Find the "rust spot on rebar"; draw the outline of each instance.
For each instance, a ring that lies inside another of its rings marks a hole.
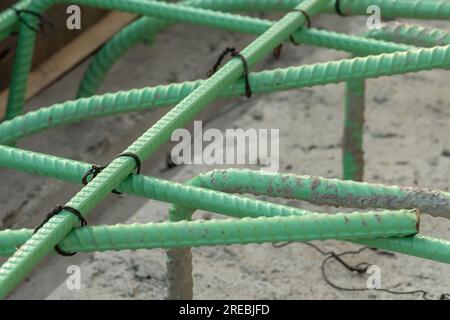
[[[291,188],[288,186],[286,186],[283,190],[283,196],[287,198],[293,198],[294,196],[293,197],[293,192]]]
[[[268,185],[268,189],[267,190],[268,194],[273,194],[272,180],[271,179]]]
[[[312,190],[316,190],[320,184],[321,180],[320,182],[320,179],[316,178],[314,178],[312,184]]]

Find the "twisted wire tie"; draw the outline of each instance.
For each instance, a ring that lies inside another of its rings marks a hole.
[[[83,185],[87,185],[93,179],[101,172],[107,167],[107,165],[103,166],[98,166],[100,165],[93,164],[89,170],[83,175],[82,180]],[[130,157],[134,159],[136,163],[136,167],[137,167],[136,173],[139,174],[141,169],[141,161],[139,157],[135,154],[130,152],[127,152],[120,154],[114,158],[125,157]],[[123,194],[115,189],[111,191],[116,194]],[[89,182],[88,180],[88,176],[89,177],[92,176],[92,177]]]
[[[43,15],[38,12],[30,10],[24,9],[18,9],[14,7],[10,8],[15,12],[18,19],[18,20],[28,28],[36,33],[41,33],[47,36],[54,34],[55,30],[55,28],[54,24],[50,21],[45,19]],[[22,15],[27,14],[38,18],[39,20],[39,28],[36,28],[29,23]],[[13,35],[15,35],[19,32],[13,32]],[[46,29],[46,25],[47,26],[51,29]]]
[[[307,24],[306,25],[307,28],[311,28],[312,24],[311,19],[309,15],[305,10],[301,9],[295,9],[291,12],[299,12],[303,14],[306,19]],[[291,43],[295,45],[295,46],[299,46],[300,44],[296,42],[295,41],[292,35],[290,35],[290,39]]]
[[[87,225],[87,221],[86,220],[78,210],[72,207],[68,206],[66,206],[56,205],[46,216],[42,222],[36,227],[33,233],[34,234],[41,228],[54,216],[58,214],[62,211],[64,210],[69,212],[73,214],[79,219],[81,226],[81,227],[85,227]],[[76,252],[67,252],[63,250],[58,246],[60,245],[55,245],[54,248],[57,253],[63,256],[72,256],[76,254]]]
[[[244,72],[243,70],[243,75],[245,82],[246,97],[249,98],[252,96],[251,85],[250,87],[249,77],[249,73],[248,64],[246,58],[242,55],[233,47],[228,47],[224,49],[224,50],[219,56],[216,62],[212,68],[208,73],[208,77],[210,77],[217,72],[218,69],[221,65],[224,58],[229,54],[234,58],[236,57],[240,59],[242,61]]]

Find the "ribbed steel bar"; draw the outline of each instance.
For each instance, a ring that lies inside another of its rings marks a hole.
[[[148,41],[154,38],[155,34],[171,24],[171,22],[155,18],[147,17],[143,17],[126,27],[118,33],[94,56],[87,69],[80,84],[77,97],[86,97],[94,95],[100,86],[107,73],[116,61],[129,49],[142,41]],[[397,51],[392,47],[398,47],[402,45],[386,42],[379,42],[362,37],[357,37],[344,34],[310,28],[302,28],[293,34],[294,41],[297,43],[307,44],[322,47],[350,52],[358,55],[377,54]],[[261,20],[253,19],[240,27],[240,32],[253,32],[260,35],[274,23],[267,20]],[[252,9],[252,2],[232,0],[234,1],[225,1],[230,7],[222,6],[221,9],[225,8],[230,11],[247,10]],[[187,5],[192,4],[204,8],[209,8],[205,5],[212,5],[216,3],[205,0],[205,1],[186,1],[182,3]],[[273,2],[269,1],[266,7],[260,6],[266,2],[260,2],[259,8],[273,9]]]
[[[380,7],[383,17],[397,17],[423,19],[438,19],[447,20],[450,16],[450,5],[447,0],[357,0],[340,0],[340,11],[347,15],[367,15],[367,8],[371,5],[376,5]],[[288,10],[302,2],[298,0],[246,0],[255,7],[255,10],[260,10],[267,6],[272,7],[274,11],[278,9]],[[215,10],[221,10],[226,11],[231,2],[237,0],[192,0],[193,4],[200,2]],[[325,11],[331,13],[336,13],[336,2],[333,0],[328,2]],[[247,6],[243,2],[241,6]]]
[[[245,215],[257,216],[304,215],[307,211],[215,192],[207,189],[221,190],[227,192],[249,193],[302,200],[312,203],[357,208],[377,208],[398,209],[419,208],[420,211],[438,216],[447,216],[450,211],[450,193],[417,188],[389,186],[349,181],[282,174],[277,175],[248,170],[230,170],[218,170],[199,175],[188,183],[199,187],[188,186],[155,178],[132,175],[120,184],[117,189],[130,194],[173,203],[182,206],[187,205],[191,208],[199,208],[237,217]],[[0,145],[0,166],[81,184],[82,175],[90,168],[89,164]],[[426,237],[417,237],[404,242],[391,240],[376,241],[372,246],[416,256],[445,262],[448,257],[445,241]],[[171,210],[171,220],[177,217],[181,220],[190,219],[193,209]]]
[[[420,0],[391,0],[358,1],[344,0],[340,0],[341,11],[347,15],[357,14],[365,16],[368,5],[378,5],[382,10],[383,16],[388,17],[398,17],[422,19],[441,19],[448,20],[450,13],[450,5],[447,0],[430,0],[426,1]],[[237,11],[241,11],[250,6],[255,10],[285,11],[293,8],[301,2],[301,0],[198,0],[190,0],[192,6],[198,6],[203,5],[214,10],[228,11],[231,6]],[[17,15],[11,10],[6,10],[0,13],[0,41],[7,36],[15,29],[18,23]],[[14,5],[16,8],[21,9],[27,8],[32,0],[23,0]],[[335,13],[335,7],[332,2],[326,6],[326,12]]]
[[[361,240],[352,240],[356,243],[368,246],[392,251],[418,257],[432,260],[449,264],[450,262],[450,241],[442,239],[438,239],[418,234],[418,235],[412,237],[392,238]]]
[[[243,72],[243,67],[241,59],[232,59],[208,80],[171,110],[128,148],[126,152],[133,153],[141,159],[146,159],[162,144],[168,140],[173,130],[185,124],[190,120],[209,103],[219,96],[221,91],[241,77]],[[27,241],[0,269],[0,297],[6,296],[31,270],[76,224],[76,217],[65,210],[52,218]],[[318,0],[306,0],[293,11],[283,17],[267,31],[256,39],[240,53],[250,67],[271,51],[287,38],[297,29],[303,26],[306,21],[305,15],[298,10],[302,10],[312,17],[319,13],[326,3]],[[105,197],[112,190],[132,172],[136,165],[134,159],[126,157],[120,157],[115,159],[95,178],[69,201],[66,205],[76,209],[85,215]],[[197,17],[201,16],[206,19],[210,11],[203,10],[201,15],[194,9],[181,6],[165,4],[165,10],[157,10],[159,4],[148,1],[132,1],[137,5],[132,5],[130,1],[111,1],[106,3],[112,6],[106,8],[121,9],[128,6],[141,13],[156,14],[160,12],[172,12],[161,16],[165,18],[175,18],[185,12],[195,12]],[[21,25],[18,48],[33,47],[35,34]],[[33,1],[29,7],[39,12],[54,2],[49,0],[39,2]],[[28,65],[24,71],[28,74],[30,61],[25,57],[22,61]],[[82,1],[78,3],[87,4],[95,3],[99,1]],[[23,59],[17,58],[14,67],[18,67],[17,63]],[[143,8],[149,8],[148,13]]]
[[[443,30],[424,26],[395,22],[383,23],[380,28],[371,30],[365,33],[363,36],[368,38],[400,43],[421,47],[430,47],[446,45],[450,44],[450,32]]]
[[[418,208],[422,213],[427,213],[434,216],[450,218],[450,193],[422,188],[405,187],[340,180],[281,173],[276,174],[250,170],[226,169],[228,170],[215,170],[201,174],[194,178],[189,183],[197,187],[190,186],[157,178],[132,174],[117,187],[119,191],[132,195],[179,204],[184,204],[190,197],[189,205],[201,205],[200,209],[216,211],[220,208],[207,208],[200,203],[213,203],[226,201],[212,195],[229,196],[233,195],[213,192],[204,189],[213,189],[227,192],[252,193],[258,195],[267,195],[270,190],[270,196],[303,200],[314,204],[363,209],[372,208],[383,208],[391,210]],[[9,168],[28,173],[81,184],[81,179],[91,165],[86,163],[31,151],[27,151],[7,146],[0,146],[0,167]],[[256,204],[254,210],[247,207],[238,208],[247,212],[255,212],[254,216],[258,216],[257,211],[268,212],[276,207],[258,209]],[[230,203],[230,208],[237,203],[241,197],[232,197],[225,200]],[[276,215],[293,215],[298,209],[287,207],[296,210],[283,212],[277,210]],[[262,215],[272,216],[270,213]],[[207,193],[196,193],[202,191]]]
[[[417,208],[429,213],[439,206],[443,206],[438,214],[450,218],[450,194],[423,189],[372,184],[289,174],[281,174],[267,173],[259,171],[229,169],[227,170],[214,170],[197,176],[186,182],[187,185],[196,186],[208,189],[234,193],[262,195],[307,201],[314,204],[358,208]],[[416,236],[403,241],[403,238],[394,240],[382,239],[376,240],[372,244],[371,240],[362,240],[361,244],[442,262],[450,263],[450,241],[422,236]],[[185,270],[192,270],[192,254],[189,248],[171,249],[167,251],[166,265],[168,277],[168,299],[193,299],[193,277]],[[196,209],[192,207],[173,205],[169,211],[169,218],[174,221],[190,220]]]
[[[230,170],[218,170],[203,174],[193,179],[200,188],[212,188],[225,191],[236,189],[258,194],[264,194],[270,190],[272,195],[278,197],[291,197],[307,201],[316,204],[329,205],[353,208],[382,208],[391,209],[417,208],[423,213],[427,213],[434,216],[450,218],[450,193],[441,191],[412,187],[388,186],[377,184],[356,182],[280,173],[276,174],[262,173],[257,171],[228,169]],[[9,168],[29,173],[81,184],[82,176],[90,169],[91,165],[86,163],[31,151],[23,150],[6,146],[0,146],[0,167]],[[197,201],[186,193],[190,190],[203,190],[199,188],[191,188],[175,182],[168,182],[164,180],[140,175],[131,175],[117,187],[119,191],[133,195],[182,204],[186,201],[192,204]],[[199,194],[197,205],[201,202],[211,198],[212,203],[220,198],[212,199],[210,194]],[[246,180],[248,187],[241,186]],[[160,186],[162,192],[156,192]],[[260,209],[255,208],[255,213]],[[179,199],[174,201],[169,199]]]
[[[198,188],[139,175],[132,175],[122,182],[117,189],[135,195],[175,203],[181,206],[187,205],[191,208],[199,208],[240,217],[244,214],[256,217],[260,215],[297,215],[308,214],[307,211],[272,204],[238,197],[232,195],[216,193],[208,189],[215,189],[228,192],[249,193],[304,200],[312,203],[361,208],[418,208],[424,212],[442,215],[450,211],[450,194],[443,192],[424,189],[377,185],[372,184],[285,174],[278,175],[247,170],[231,170],[218,170],[197,176],[189,184],[198,185]],[[0,166],[7,167],[34,174],[42,175],[80,184],[82,175],[90,168],[89,164],[0,145]],[[425,237],[416,240],[409,240],[405,243],[394,241],[377,242],[374,246],[395,251],[400,248],[400,252],[439,261],[447,257],[445,249],[445,241]],[[171,219],[188,220],[194,209],[178,210],[170,211]],[[189,261],[190,250],[186,249],[178,249],[186,252],[180,256]],[[189,270],[190,263],[178,259],[184,267],[183,271]],[[183,280],[188,276],[175,277],[180,274],[171,272],[173,277]],[[176,254],[172,258],[181,257]],[[240,215],[232,214],[239,211]]]
[[[193,23],[198,23],[213,26],[225,24],[233,31],[241,25],[227,20],[225,14],[222,14],[225,21],[220,20],[220,14],[192,8],[184,6],[140,0],[114,0],[110,1],[104,0],[32,0],[26,8],[36,12],[41,13],[53,4],[60,3],[73,3],[94,6],[114,10],[124,11]],[[383,11],[384,16],[402,16],[406,17],[448,19],[450,15],[450,5],[444,1],[432,0],[428,1],[384,0],[366,1],[340,1],[340,11],[345,12],[356,13],[360,12],[365,13],[369,5],[379,5]],[[13,75],[11,80],[6,119],[10,119],[21,113],[25,99],[25,93],[28,76],[30,70],[32,54],[34,48],[35,36],[34,32],[21,23],[17,50],[14,62]],[[335,0],[322,0],[322,8],[335,9]],[[38,19],[31,15],[27,18],[28,24],[36,25]]]
[[[190,206],[206,210],[217,211],[230,210],[222,208],[236,208],[254,216],[270,216],[271,209],[277,215],[300,215],[307,211],[286,206],[258,207],[266,202],[239,197],[228,194],[206,190],[211,189],[229,192],[245,193],[303,200],[314,204],[363,209],[374,208],[383,208],[391,210],[418,208],[422,212],[438,217],[450,218],[450,193],[423,188],[394,186],[341,180],[281,173],[277,174],[243,169],[228,169],[226,170],[216,170],[198,175],[189,182],[190,186],[153,177],[132,174],[117,186],[117,190],[132,195],[178,204],[188,203]],[[83,176],[90,168],[90,164],[82,162],[6,146],[0,146],[0,167],[9,168],[28,173],[80,184]],[[254,210],[248,206],[236,207],[241,203],[253,203]],[[287,211],[282,211],[277,208],[286,208]],[[231,210],[223,214],[231,215]],[[218,204],[225,201],[230,204]],[[258,215],[258,211],[263,212]]]
[[[230,31],[239,31],[240,29],[249,27],[247,31],[253,33],[252,28],[256,24],[247,24],[254,18],[241,16],[209,10],[155,1],[135,0],[33,0],[27,8],[31,11],[38,13],[42,13],[51,6],[58,3],[66,3],[86,5],[100,8],[153,16],[166,19],[215,27],[220,27]],[[6,119],[10,119],[21,113],[23,107],[27,80],[31,65],[33,51],[36,38],[36,34],[29,26],[35,27],[38,22],[38,18],[33,15],[24,15],[23,19],[27,19],[28,25],[22,23],[19,29],[19,35],[17,48],[13,66],[13,74],[10,85],[6,115]],[[289,30],[291,34],[297,29]],[[325,4],[329,0],[321,1]],[[296,16],[302,15],[299,11]],[[307,0],[304,5],[309,5]],[[281,41],[285,41],[284,37]]]
[[[396,18],[431,19],[437,19],[446,20],[450,19],[450,4],[448,0],[357,0],[340,0],[340,9],[344,14],[349,15],[367,14],[367,8],[372,5],[376,5],[380,7],[382,16],[386,18]],[[329,4],[328,11],[331,12],[335,12],[335,1]]]
[[[100,86],[108,71],[117,60],[129,49],[141,41],[151,38],[170,22],[148,17],[142,17],[116,34],[95,56],[91,62],[80,84],[77,97],[93,96]],[[425,4],[418,1],[413,2],[396,1],[395,4],[384,1],[373,2],[369,4],[351,3],[353,13],[366,14],[367,5],[380,5],[383,15],[390,14],[398,16],[405,15],[409,17],[413,14],[419,19],[423,11],[427,18],[439,18],[448,19],[450,12],[448,3],[441,1],[431,4]],[[328,33],[322,30],[318,31],[314,29],[303,29],[293,34],[296,42],[347,51],[356,54],[383,53],[389,51],[377,52],[360,52],[372,43],[355,43],[355,37],[333,33]],[[288,10],[293,8],[298,1],[288,1],[268,0],[264,1],[252,0],[248,1],[236,0],[190,0],[182,3],[191,6],[226,11],[238,11],[250,9],[257,10]],[[346,12],[348,4],[341,2],[341,11]],[[331,5],[329,11],[336,10]]]
[[[391,237],[401,237],[414,235],[418,232],[419,224],[419,215],[414,209],[397,211],[367,212],[363,213],[313,214],[302,216],[245,218],[239,219],[182,221],[178,222],[171,222],[87,227],[75,229],[61,241],[60,246],[63,250],[70,252],[88,251],[126,250],[191,247],[219,245],[243,244],[288,241],[301,241],[335,239],[345,239],[349,240]],[[32,235],[33,229],[0,231],[0,255],[9,255],[15,252],[17,247],[22,246]]]
[[[6,9],[0,13],[0,41],[11,35],[18,27],[18,19],[17,15],[15,11],[11,9]],[[28,7],[32,0],[22,0],[15,4],[14,3],[14,8],[19,9],[17,10],[22,10]]]
[[[343,60],[262,72],[251,74],[249,78],[252,85],[252,92],[256,94],[339,82],[364,78],[372,78],[444,67],[450,65],[450,46],[418,50]],[[9,144],[20,138],[45,129],[65,124],[107,115],[171,105],[179,102],[206,82],[202,80],[198,81],[159,86],[152,88],[136,89],[125,92],[113,93],[61,103],[50,107],[37,110],[4,122],[0,124],[0,143]],[[227,97],[240,95],[244,93],[244,83],[241,79],[219,93],[221,97]]]
[[[121,192],[146,198],[173,203],[180,205],[188,204],[190,206],[235,217],[244,217],[275,216],[304,215],[312,212],[292,207],[270,203],[254,199],[246,198],[196,187],[186,186],[182,184],[152,177],[132,174],[119,185],[116,189]],[[25,172],[54,178],[62,180],[81,184],[83,175],[91,168],[90,164],[48,155],[13,148],[0,145],[0,166]]]
[[[347,81],[345,87],[345,100],[344,123],[342,146],[343,180],[363,181],[364,173],[363,129],[365,118],[365,79],[355,79],[357,80]]]
[[[343,143],[342,141],[343,156],[342,160],[343,168],[343,178],[347,180],[363,181],[364,167],[363,134],[365,103],[365,78],[351,80],[346,82],[346,92]],[[395,22],[391,23],[383,24],[381,28],[372,30],[363,35],[367,37],[388,41],[396,41],[410,45],[421,46],[432,47],[439,45],[446,45],[450,44],[450,33],[437,29],[411,25],[406,25]],[[399,48],[399,51],[415,49],[413,46],[409,46],[406,48]]]
[[[426,213],[436,217],[450,218],[450,193],[442,191],[413,187],[389,186],[378,184],[331,179],[282,173],[278,174],[249,170],[226,169],[228,170],[214,170],[197,176],[188,183],[199,187],[229,192],[233,190],[238,193],[250,193],[258,195],[270,195],[274,197],[303,200],[313,204],[362,209],[373,208],[384,208],[389,210],[418,208],[422,213]]]

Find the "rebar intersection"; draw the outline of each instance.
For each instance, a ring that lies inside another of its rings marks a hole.
[[[450,67],[449,34],[443,31],[415,26],[389,25],[360,37],[349,36],[327,31],[302,28],[319,13],[336,11],[336,0],[277,1],[273,0],[190,0],[177,4],[139,0],[25,0],[16,5],[41,14],[53,4],[68,2],[145,15],[116,35],[94,58],[80,86],[78,95],[84,98],[55,105],[22,115],[26,86],[36,34],[29,26],[36,26],[39,22],[35,15],[26,16],[27,23],[20,23],[18,43],[10,88],[6,119],[0,126],[0,166],[79,183],[90,165],[75,161],[8,147],[20,138],[50,127],[116,113],[177,104],[167,114],[124,151],[146,159],[170,138],[172,131],[187,124],[214,99],[244,94],[243,67],[240,59],[232,59],[207,80],[132,90],[92,97],[111,65],[129,48],[141,40],[150,38],[171,23],[179,21],[260,35],[241,52],[250,67],[292,36],[295,42],[343,50],[361,57],[338,61],[249,74],[254,94],[347,81],[346,110],[343,150],[344,179],[362,180],[363,167],[362,146],[362,127],[364,111],[364,80],[368,78]],[[280,174],[263,174],[246,170],[241,171],[211,172],[217,177],[225,175],[230,179],[207,180],[209,174],[201,175],[185,185],[132,173],[135,167],[133,159],[122,157],[115,159],[66,204],[77,210],[85,217],[112,189],[175,204],[169,215],[171,222],[158,224],[103,226],[73,230],[79,220],[67,211],[54,216],[34,234],[29,230],[0,231],[0,254],[13,256],[0,268],[0,297],[5,297],[56,244],[69,251],[114,250],[145,248],[168,248],[169,299],[192,298],[191,262],[190,246],[221,244],[275,242],[288,240],[343,239],[443,262],[450,263],[450,242],[417,235],[419,227],[419,212],[450,218],[450,194],[439,191],[412,189]],[[431,19],[450,19],[450,1],[382,0],[358,1],[340,0],[339,12],[346,14],[364,14],[369,5],[379,5],[384,16]],[[390,211],[327,215],[230,194],[230,190],[240,189],[251,193],[300,199],[319,204],[329,204],[331,198],[337,206],[357,208],[382,208]],[[281,20],[273,22],[223,12],[251,9],[289,11]],[[195,209],[202,209],[238,218],[224,221],[189,221]],[[17,19],[10,9],[0,14],[0,40],[14,29]],[[280,194],[266,187],[268,182],[281,184],[288,193]]]

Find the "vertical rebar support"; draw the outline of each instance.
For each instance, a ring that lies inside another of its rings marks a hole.
[[[192,253],[191,248],[182,248],[168,249],[166,253],[167,283],[167,299],[172,300],[193,300],[193,278],[192,274],[193,270],[192,259]],[[193,211],[188,209],[181,209],[179,210],[169,210],[169,220],[172,222],[187,220],[191,220],[191,218]]]
[[[365,116],[365,79],[359,79],[357,80],[347,81],[345,85],[345,101],[344,124],[342,147],[343,179],[346,180],[363,181],[364,169],[363,131]]]

